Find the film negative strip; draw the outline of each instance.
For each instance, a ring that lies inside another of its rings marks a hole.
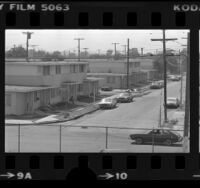
[[[190,3],[170,2],[77,2],[24,2],[5,1],[0,3],[0,44],[1,56],[1,107],[2,111],[0,131],[1,146],[0,151],[0,180],[69,180],[73,179],[106,180],[200,180],[199,133],[199,51],[200,3],[196,1]]]

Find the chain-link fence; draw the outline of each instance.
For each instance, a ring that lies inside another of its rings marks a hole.
[[[136,153],[145,152],[149,153],[154,152],[182,152],[182,142],[183,130],[162,129],[154,128],[156,129],[138,128],[127,128],[95,126],[85,126],[78,125],[73,126],[61,125],[39,125],[35,126],[19,125],[14,126],[5,126],[5,151],[8,152],[77,152],[138,152]],[[167,131],[173,132],[175,136],[178,140],[172,137],[172,135]]]

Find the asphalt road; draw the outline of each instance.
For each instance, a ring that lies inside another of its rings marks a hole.
[[[155,89],[149,94],[135,99],[135,101],[131,103],[122,103],[118,104],[117,108],[113,109],[104,110],[100,110],[89,115],[87,115],[79,119],[67,122],[61,124],[66,125],[72,125],[77,126],[75,125],[94,126],[117,127],[141,128],[147,128],[158,127],[159,114],[160,108],[160,104],[163,105],[163,98],[164,93],[163,89]],[[178,82],[172,82],[168,83],[167,90],[167,97],[176,97],[180,98],[180,81]],[[170,119],[170,117],[174,110],[168,109],[168,115]],[[162,106],[161,111],[162,109],[161,117],[163,120],[164,116],[164,111]],[[183,99],[185,99],[185,95],[183,91]],[[185,85],[185,80],[182,84]],[[161,95],[162,92],[162,97]]]
[[[118,104],[117,108],[109,110],[100,110],[73,121],[62,123],[62,139],[60,140],[59,136],[60,132],[58,124],[52,124],[48,126],[35,126],[21,127],[20,132],[21,135],[20,140],[20,152],[61,152],[73,152],[100,152],[106,148],[111,152],[182,152],[182,147],[181,143],[177,143],[172,146],[156,145],[152,146],[151,144],[137,145],[129,138],[130,133],[135,133],[139,131],[139,129],[150,129],[154,127],[158,127],[158,123],[160,107],[160,104],[163,104],[163,91],[161,96],[162,89],[157,90],[152,90],[152,92],[147,95],[137,98],[131,103],[126,103]],[[18,131],[18,127],[6,127],[6,152],[17,152],[19,140],[17,136]],[[168,97],[180,97],[180,81],[178,82],[172,82],[168,83],[167,88],[168,92],[167,93]],[[133,128],[133,130],[127,129],[113,129],[111,127],[122,128]],[[106,144],[106,128],[101,127],[110,127],[107,129],[108,133],[107,142]],[[174,110],[168,110],[169,118]],[[185,87],[185,80],[182,85]],[[162,111],[162,120],[163,118],[163,109]],[[62,143],[60,147],[60,142]]]

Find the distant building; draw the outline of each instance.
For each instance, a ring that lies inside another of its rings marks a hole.
[[[126,74],[114,73],[87,73],[88,77],[94,77],[102,79],[100,80],[99,81],[99,87],[107,86],[117,89],[122,89],[127,88],[127,76]],[[131,81],[131,76],[129,77],[130,79]]]
[[[137,48],[133,48],[129,50],[129,55],[132,56],[139,56],[139,53]]]
[[[89,64],[88,68],[88,72],[95,73],[113,73],[126,74],[127,72],[127,61],[122,59],[123,60],[101,59],[87,59],[87,61]],[[129,71],[130,73],[135,72],[139,72],[141,70],[140,65],[140,61],[130,60],[129,65]]]
[[[147,74],[147,80],[151,81],[152,80],[157,79],[159,78],[159,74],[155,68],[154,70],[154,58],[138,58],[134,60],[140,61],[140,65],[141,71],[146,72]]]
[[[44,106],[51,104],[55,104],[59,102],[69,102],[71,97],[76,101],[78,96],[91,96],[91,94],[98,95],[98,79],[94,78],[87,78],[87,72],[88,62],[66,62],[62,61],[52,62],[8,62],[8,60],[5,64],[5,86],[6,114],[18,114],[31,113],[39,107]],[[21,110],[17,110],[18,107]]]
[[[127,88],[127,81],[125,81],[127,77],[127,63],[126,59],[118,60],[109,60],[105,59],[91,60],[88,59],[87,62],[89,63],[88,70],[88,76],[91,76],[100,78],[104,78],[105,79],[100,81],[100,86],[107,85],[105,86],[110,86],[114,88]],[[130,59],[129,64],[129,86],[131,87],[135,87],[141,84],[143,84],[147,83],[148,77],[148,73],[142,70],[141,67],[141,63],[142,59],[138,60],[139,59]]]

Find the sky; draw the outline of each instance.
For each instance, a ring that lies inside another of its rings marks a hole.
[[[101,54],[105,53],[109,49],[114,50],[113,42],[119,43],[117,46],[117,50],[123,52],[125,47],[121,46],[127,44],[128,37],[130,41],[129,48],[138,48],[139,52],[141,51],[141,48],[143,48],[145,53],[149,52],[154,53],[156,50],[161,51],[162,49],[162,42],[158,41],[151,42],[151,38],[162,38],[162,30],[107,30],[97,30],[92,29],[88,30],[74,30],[70,29],[64,30],[47,30],[6,30],[6,50],[10,49],[15,45],[22,45],[24,48],[26,45],[26,35],[22,33],[28,31],[33,33],[29,42],[31,50],[31,45],[39,45],[34,47],[37,50],[43,50],[51,52],[54,51],[60,51],[73,52],[77,53],[78,41],[73,38],[84,38],[84,40],[81,40],[81,51],[85,50],[82,48],[88,48],[88,53],[98,53],[99,48]],[[177,38],[177,41],[168,41],[165,47],[173,49],[177,51],[183,48],[182,43],[184,46],[187,42],[187,40],[181,38],[186,37],[189,30],[166,30],[166,38]]]

